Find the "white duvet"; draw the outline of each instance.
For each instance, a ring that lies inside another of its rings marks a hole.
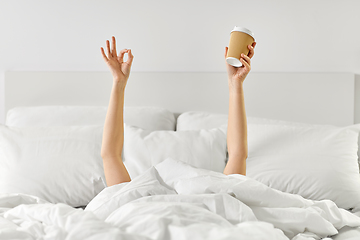
[[[226,175],[202,169],[197,169],[183,163],[168,159],[129,182],[106,188],[88,204],[85,210],[73,208],[64,204],[52,204],[35,197],[21,194],[0,195],[0,239],[167,239],[248,239],[274,239],[278,240],[287,239],[300,240],[321,239],[335,235],[344,226],[355,227],[360,226],[360,218],[343,209],[338,208],[333,202],[328,200],[318,201],[307,200],[297,195],[289,194],[275,190],[247,177],[239,175]]]

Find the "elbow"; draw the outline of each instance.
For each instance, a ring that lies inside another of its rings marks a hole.
[[[237,161],[243,162],[241,161],[246,161],[246,160],[248,157],[248,153],[247,148],[246,150],[238,151],[228,151],[228,158],[231,159],[237,159]]]
[[[240,163],[246,163],[247,158],[248,158],[247,154],[243,154],[235,156],[233,158]],[[230,155],[229,158],[230,160]]]
[[[101,151],[101,156],[103,160],[111,158],[119,158],[120,156],[120,159],[122,155],[121,151],[120,153],[116,151],[114,151],[110,149],[106,149],[102,148]]]
[[[242,159],[246,160],[248,156],[248,146],[247,141],[240,142],[228,141],[227,148],[229,158],[232,157],[236,158],[237,159]]]
[[[244,161],[246,161],[248,157],[248,152],[247,152],[245,153],[244,153],[243,157]]]
[[[109,151],[107,149],[101,148],[101,155],[102,159],[104,159],[108,157],[109,155]]]
[[[239,155],[229,155],[229,158],[227,163],[225,167],[223,172],[225,175],[236,174],[240,174],[246,176],[246,162],[247,156],[243,154]]]
[[[107,158],[108,155],[107,152],[101,151],[101,156],[103,160]]]

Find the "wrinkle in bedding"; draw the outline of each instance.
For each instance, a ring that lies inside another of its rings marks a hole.
[[[335,240],[339,230],[360,226],[360,218],[353,214],[337,207],[333,202],[328,200],[318,201],[307,200],[299,196],[278,191],[247,177],[238,175],[231,175],[227,176],[220,173],[195,168],[183,163],[168,159],[129,182],[106,188],[95,197],[84,210],[71,207],[65,204],[52,204],[34,197],[18,195],[0,195],[0,239],[121,239],[236,239],[240,237],[244,239],[272,239],[276,240],[289,239],[296,240],[331,239],[333,235]],[[12,205],[7,203],[9,199],[14,200]]]

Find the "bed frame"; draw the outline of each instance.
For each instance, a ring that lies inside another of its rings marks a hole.
[[[355,107],[356,100],[360,95],[360,90],[355,85],[355,75],[350,73],[261,73],[251,72],[245,82],[245,98],[247,115],[251,116],[318,124],[331,124],[341,126],[349,125],[356,122],[355,117],[360,114]],[[125,100],[125,106],[160,106],[168,109],[178,114],[187,111],[203,111],[219,113],[228,113],[228,93],[227,76],[225,72],[204,73],[200,72],[132,72],[126,89]],[[64,105],[107,106],[112,84],[112,78],[109,72],[5,72],[5,111],[18,106]]]

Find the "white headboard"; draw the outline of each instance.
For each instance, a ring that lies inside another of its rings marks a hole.
[[[245,82],[245,92],[246,110],[248,116],[259,117],[318,124],[331,124],[341,126],[353,124],[355,113],[354,107],[355,95],[355,75],[350,73],[261,73],[251,72]],[[132,72],[126,89],[125,100],[125,106],[160,106],[177,113],[194,110],[221,113],[228,113],[228,93],[227,76],[225,72],[220,73],[156,72]],[[112,78],[109,72],[5,72],[5,111],[18,106],[63,105],[107,106],[112,84]]]

